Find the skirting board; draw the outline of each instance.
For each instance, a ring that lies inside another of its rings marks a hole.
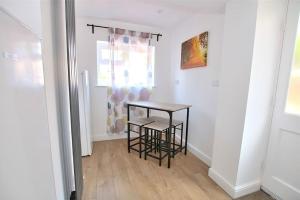
[[[273,198],[277,200],[284,200],[278,196],[274,193],[272,192],[268,189],[262,185],[261,187],[261,191],[262,190]]]
[[[192,144],[188,143],[188,150],[194,155],[210,167],[211,165],[211,157],[210,157],[206,154],[204,153],[200,150],[194,146]],[[180,138],[177,134],[175,139],[180,140]],[[183,139],[183,145],[185,141]]]
[[[104,133],[106,134],[97,134],[93,135],[93,141],[102,141],[109,140],[122,139],[127,138],[127,133],[119,134],[108,134]],[[131,133],[131,137],[134,137],[138,135],[134,133]]]
[[[222,176],[213,169],[211,167],[209,170],[209,177],[211,178],[234,199],[247,195],[260,190],[261,185],[261,181],[259,180],[251,182],[246,184],[235,186],[230,183]]]
[[[100,134],[96,135],[93,135],[93,141],[102,141],[109,140],[122,139],[127,138],[127,135],[126,134],[122,134],[118,135],[119,134],[114,135],[104,134]]]

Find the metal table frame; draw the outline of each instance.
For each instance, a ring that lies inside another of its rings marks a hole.
[[[147,118],[149,118],[150,112],[150,110],[155,110],[167,112],[169,115],[170,120],[169,121],[169,130],[172,130],[172,127],[173,113],[181,110],[186,109],[186,129],[185,140],[184,153],[186,156],[187,152],[187,145],[188,137],[189,117],[189,110],[191,106],[192,105],[182,105],[182,108],[176,109],[171,109],[152,106],[143,105],[143,103],[135,102],[127,102],[127,114],[128,122],[130,119],[130,107],[136,107],[143,108],[147,109]],[[168,140],[167,150],[168,154],[168,168],[170,168],[171,152],[171,132],[168,136],[167,140]],[[128,132],[128,140],[130,140],[130,133],[129,126],[127,126]],[[169,104],[172,105],[176,105],[178,106],[180,104]]]

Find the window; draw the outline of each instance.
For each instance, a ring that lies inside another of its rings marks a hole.
[[[288,91],[288,93],[286,105],[286,112],[288,113],[300,115],[300,26],[299,22],[300,20],[298,18],[298,27],[295,44],[294,51],[292,66]]]
[[[154,87],[154,60],[155,48],[152,46],[145,45],[123,43],[118,43],[113,49],[108,41],[97,41],[97,86],[111,86],[113,82],[118,86],[139,86]]]
[[[100,86],[109,86],[111,82],[111,54],[109,46],[109,43],[106,41],[98,41],[97,44],[97,85]]]

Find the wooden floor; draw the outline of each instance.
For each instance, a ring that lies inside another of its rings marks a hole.
[[[127,152],[127,140],[118,140],[98,142],[94,143],[93,155],[88,157],[83,158],[84,186],[83,199],[86,200],[166,200],[187,200],[191,199],[200,200],[224,200],[231,199],[227,194],[208,177],[208,167],[201,161],[190,153],[186,156],[182,153],[177,155],[175,159],[172,159],[170,170],[167,168],[166,161],[159,168],[157,160],[150,158],[146,161],[138,157],[137,153],[133,152],[129,154]],[[271,198],[261,191],[254,194],[240,199],[241,200],[270,200]]]

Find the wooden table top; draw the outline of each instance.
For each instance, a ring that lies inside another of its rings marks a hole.
[[[130,101],[126,103],[129,104],[127,105],[140,107],[154,109],[158,110],[169,111],[173,112],[189,108],[189,107],[193,107],[191,105],[177,104],[164,103],[151,101]]]

